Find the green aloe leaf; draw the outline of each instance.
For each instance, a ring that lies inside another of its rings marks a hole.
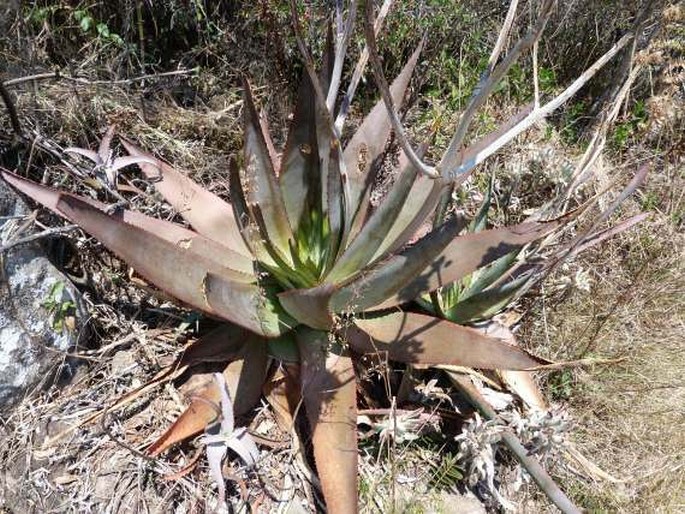
[[[521,370],[535,367],[548,362],[501,340],[487,336],[477,330],[427,315],[405,312],[395,312],[385,315],[356,319],[354,323],[358,329],[348,327],[346,337],[352,349],[357,352],[367,354],[378,354],[392,360],[419,365],[456,365],[484,369],[504,369]]]
[[[124,138],[120,138],[123,145],[130,154],[155,160],[158,164],[138,163],[139,167],[147,178],[152,181],[156,189],[183,218],[199,233],[222,244],[234,251],[251,259],[251,255],[244,243],[237,225],[231,205],[205,189],[168,164],[141,150]]]
[[[359,278],[346,284],[332,296],[331,307],[334,312],[352,311],[359,312],[373,308],[380,309],[392,307],[412,300],[449,284],[538,238],[542,237],[559,226],[562,221],[558,220],[546,222],[526,222],[515,226],[484,231],[456,237],[462,228],[458,220],[450,220],[404,251],[380,263]]]
[[[496,287],[490,288],[475,294],[469,296],[449,307],[444,308],[444,314],[446,318],[456,323],[471,323],[476,321],[489,319],[511,304],[514,300],[526,287],[530,282],[532,278],[531,274],[526,274],[518,278]]]
[[[390,229],[395,223],[403,208],[417,176],[417,171],[403,153],[400,159],[400,175],[384,200],[364,225],[359,233],[348,246],[327,277],[327,281],[331,283],[337,283],[349,277],[367,265],[386,238]],[[426,150],[426,144],[417,152],[421,158]]]
[[[262,131],[250,86],[248,82],[244,80],[245,118],[244,162],[241,171],[241,182],[245,200],[248,208],[253,214],[254,218],[263,223],[264,236],[271,244],[289,262],[290,247],[294,240],[282,194]]]
[[[328,511],[336,513],[353,514],[358,511],[357,499],[358,491],[358,467],[357,432],[356,383],[352,360],[347,354],[336,349],[327,350],[331,346],[328,332],[312,330],[301,326],[296,334],[302,360],[301,373],[302,398],[312,432],[312,442],[314,455],[323,493]]]
[[[445,188],[445,182],[441,179],[431,179],[421,174],[414,182],[403,207],[372,259],[372,263],[387,254],[395,252],[406,246],[412,239],[420,228],[434,211]]]

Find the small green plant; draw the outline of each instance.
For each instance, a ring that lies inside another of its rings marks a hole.
[[[111,43],[118,46],[123,47],[125,43],[121,36],[111,31],[108,25],[103,22],[99,22],[85,9],[75,9],[72,14],[74,19],[78,24],[83,33],[96,37],[107,43]]]
[[[611,138],[612,146],[616,149],[620,149],[625,148],[628,142],[637,135],[640,128],[644,125],[647,120],[648,113],[647,113],[644,101],[638,100],[634,104],[632,109],[623,122],[617,124],[614,129]]]
[[[74,330],[74,318],[76,305],[65,290],[65,282],[59,281],[54,283],[51,287],[47,297],[41,304],[48,312],[52,318],[52,328],[58,332],[62,333]]]
[[[548,378],[548,388],[552,398],[556,400],[567,400],[571,398],[573,394],[575,380],[572,370],[559,370],[550,374]]]

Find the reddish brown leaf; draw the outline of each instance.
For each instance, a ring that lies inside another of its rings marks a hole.
[[[360,205],[363,211],[368,204],[369,190],[368,186],[370,179],[368,172],[374,162],[383,151],[391,129],[390,119],[383,101],[379,100],[367,116],[344,149],[343,158],[349,182],[350,196],[351,205],[347,207],[353,216]],[[391,85],[390,90],[395,106],[400,107],[402,103],[414,69],[420,54],[421,46],[412,55],[407,63]],[[361,213],[356,216],[359,221],[364,217]]]
[[[548,407],[543,395],[534,378],[532,372],[525,371],[499,370],[498,373],[503,381],[511,391],[515,393],[528,407],[537,409],[544,410]],[[502,340],[513,346],[518,346],[515,336],[507,326],[497,321],[492,321],[486,324],[481,325],[476,329],[488,336]]]
[[[356,383],[351,358],[343,353],[326,352],[330,345],[328,332],[316,331],[304,327],[296,333],[302,357],[301,379],[302,383],[302,395],[307,415],[312,431],[312,439],[317,469],[328,511],[333,514],[356,513],[358,509],[357,500],[358,489],[356,407]]]
[[[389,359],[412,364],[427,365],[450,364],[485,369],[505,369],[522,370],[535,367],[548,361],[531,355],[519,348],[494,338],[486,336],[475,329],[461,326],[448,321],[421,314],[402,312],[396,312],[387,315],[364,319],[358,319],[354,322],[360,330],[348,326],[345,336],[353,350],[360,353],[375,353],[386,355]]]
[[[124,210],[115,214],[123,221],[153,234],[177,246],[188,250],[236,272],[232,275],[232,279],[239,282],[255,282],[254,267],[251,259],[245,257],[214,241],[174,223],[150,217],[138,212],[129,210]],[[76,198],[100,210],[105,210],[107,205],[92,199],[66,193],[32,182],[7,171],[1,171],[3,178],[14,187],[44,206],[65,217],[68,217],[56,207],[61,197]]]
[[[264,231],[263,237],[269,241],[284,256],[288,257],[293,236],[282,194],[260,123],[249,82],[244,81],[245,121],[244,163],[241,169],[241,181],[245,200],[248,207],[254,213],[259,212]]]
[[[293,428],[296,413],[301,400],[300,372],[299,365],[293,364],[281,366],[276,370],[270,380],[265,383],[263,389],[264,395],[274,412],[278,425],[284,432],[289,433]]]
[[[257,333],[273,336],[278,334],[266,332],[261,319],[263,304],[263,295],[258,285],[231,281],[231,271],[186,249],[174,245],[144,230],[110,216],[74,197],[62,196],[57,204],[57,209],[99,240],[140,273],[144,278],[180,300],[194,307],[245,327]],[[209,289],[208,280],[212,277],[221,277],[212,281],[211,294],[224,300],[213,304],[208,301]],[[234,299],[232,306],[227,304],[228,299]]]
[[[141,150],[127,140],[121,138],[121,142],[130,154],[136,156],[143,156],[154,160],[159,164],[155,165],[140,162],[139,167],[160,193],[191,225],[198,232],[206,237],[224,245],[238,253],[249,258],[251,254],[245,245],[237,225],[231,205],[203,188],[182,173],[168,164]]]
[[[265,377],[268,358],[266,350],[266,342],[258,337],[253,337],[245,341],[226,341],[227,344],[240,344],[237,353],[238,359],[228,364],[223,373],[234,403],[234,411],[236,415],[246,414],[257,402],[261,394],[261,388]],[[216,419],[220,410],[220,393],[211,373],[206,376],[206,383],[192,391],[185,392],[191,397],[191,403],[176,421],[146,450],[150,455],[157,456],[173,445],[199,433],[210,423]],[[220,337],[221,333],[215,336]]]

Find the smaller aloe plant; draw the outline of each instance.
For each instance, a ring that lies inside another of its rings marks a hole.
[[[487,333],[458,323],[487,318],[523,286],[516,274],[517,256],[523,247],[559,231],[582,211],[545,221],[532,219],[510,227],[485,229],[486,205],[465,234],[460,218],[442,220],[426,235],[414,241],[417,230],[440,209],[441,200],[465,180],[481,161],[564,102],[629,40],[625,38],[558,97],[539,107],[526,108],[497,130],[464,149],[463,140],[475,113],[519,55],[540,38],[553,2],[544,1],[539,22],[501,60],[498,48],[440,163],[429,167],[409,144],[397,115],[421,52],[417,49],[389,88],[384,79],[374,40],[381,21],[373,22],[372,4],[368,1],[365,22],[367,45],[356,67],[352,82],[335,115],[345,50],[352,33],[357,5],[352,1],[344,24],[341,5],[337,7],[338,29],[334,37],[330,29],[322,69],[317,72],[302,37],[295,13],[292,19],[307,71],[301,84],[285,148],[278,154],[263,117],[259,115],[249,83],[244,81],[244,154],[232,159],[227,175],[232,199],[230,203],[205,190],[179,170],[121,139],[130,156],[111,161],[109,130],[98,153],[71,149],[104,167],[107,180],[114,187],[118,168],[134,163],[192,228],[157,219],[129,210],[109,214],[102,203],[32,183],[8,171],[1,172],[5,180],[40,203],[82,227],[136,269],[138,273],[185,304],[225,323],[187,348],[181,360],[187,364],[206,361],[226,363],[223,376],[231,392],[236,416],[250,412],[264,391],[289,432],[301,400],[308,420],[316,466],[330,512],[356,512],[357,488],[356,378],[366,354],[414,365],[455,365],[486,369],[527,370],[549,362]],[[224,391],[209,377],[184,413],[147,451],[156,456],[176,443],[202,431],[217,415],[212,403],[225,405]],[[339,136],[366,60],[370,59],[382,97],[344,145]],[[392,128],[402,148],[397,178],[386,198],[374,211],[370,205],[371,189]],[[595,230],[565,250],[572,253],[603,234]],[[219,439],[209,439],[219,452],[226,451]]]
[[[101,141],[97,152],[87,149],[76,147],[69,147],[64,150],[65,153],[71,153],[79,155],[88,159],[93,162],[94,166],[92,172],[96,178],[100,180],[111,190],[116,190],[117,179],[119,170],[137,164],[144,163],[154,164],[154,161],[146,157],[134,156],[124,156],[115,158],[111,146],[115,131],[115,126],[111,125],[108,129]]]

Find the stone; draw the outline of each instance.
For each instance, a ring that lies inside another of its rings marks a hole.
[[[65,359],[64,353],[75,347],[87,316],[85,307],[79,292],[64,274],[54,267],[46,256],[39,242],[17,245],[0,255],[0,384],[0,412],[19,401],[30,390],[38,385],[59,363],[64,362],[67,375],[72,369],[71,359]],[[4,246],[14,238],[14,234],[23,223],[30,211],[21,198],[5,183],[0,183],[0,245]],[[16,237],[25,237],[29,233],[24,233]]]

